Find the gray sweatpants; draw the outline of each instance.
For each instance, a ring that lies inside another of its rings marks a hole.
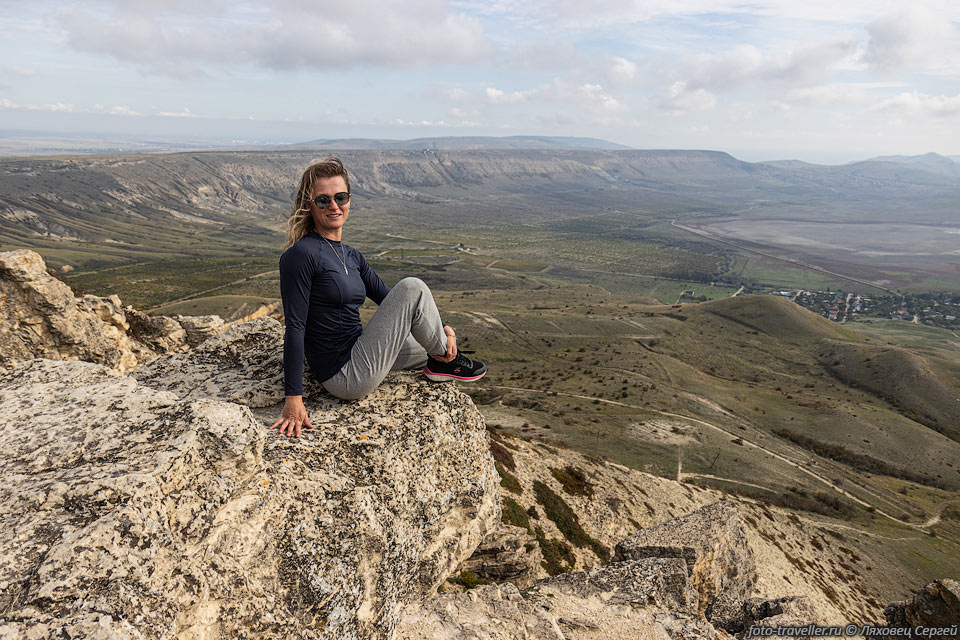
[[[402,279],[391,289],[365,327],[362,334],[352,348],[350,360],[332,377],[322,383],[329,393],[342,399],[358,399],[368,394],[380,384],[389,371],[423,367],[427,361],[427,354],[440,355],[446,353],[446,338],[440,316],[431,292],[422,280],[411,277]]]

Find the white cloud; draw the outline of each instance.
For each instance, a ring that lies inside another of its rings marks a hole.
[[[192,20],[164,10],[158,1],[126,7],[119,3],[112,10],[63,12],[58,21],[73,49],[102,54],[143,66],[150,73],[186,77],[200,74],[204,66],[247,64],[274,69],[325,69],[361,66],[406,67],[471,62],[487,59],[492,48],[478,19],[451,11],[439,0],[413,0],[402,5],[371,0],[357,0],[347,3],[319,3],[302,0],[272,0],[262,5],[225,5],[223,16],[194,16]]]
[[[32,77],[37,75],[37,71],[35,68],[9,64],[4,67],[9,74],[21,77]]]
[[[502,90],[489,87],[485,89],[484,94],[487,101],[493,104],[514,104],[524,102],[530,94],[518,91],[507,93]]]
[[[661,109],[672,115],[679,115],[694,111],[700,111],[713,109],[717,101],[716,96],[702,88],[692,88],[682,81],[674,82],[658,102]]]
[[[608,71],[608,78],[612,84],[621,86],[633,82],[638,77],[637,67],[636,63],[618,56],[613,58],[612,63]]]
[[[556,77],[551,82],[542,84],[527,90],[507,92],[491,87],[485,89],[483,97],[486,102],[492,104],[516,104],[532,102],[543,103],[553,103],[558,102],[576,105],[595,111],[618,111],[626,109],[625,105],[605,90],[601,85],[594,83],[578,83],[567,77]]]
[[[443,97],[450,101],[457,102],[466,102],[471,101],[475,98],[470,93],[460,88],[451,88],[442,92]]]
[[[193,113],[188,107],[184,107],[182,111],[178,112],[174,112],[160,111],[157,115],[165,117],[182,118],[196,118],[201,116]]]
[[[0,108],[7,109],[13,109],[33,111],[40,111],[66,113],[72,113],[78,111],[73,104],[63,102],[39,104],[21,104],[15,103],[8,99],[0,99]]]
[[[912,5],[907,10],[876,19],[867,26],[869,38],[863,58],[872,69],[883,71],[896,71],[906,68],[934,71],[960,71],[960,31],[940,13],[919,5]]]
[[[625,110],[626,108],[620,101],[605,92],[601,86],[597,84],[586,83],[579,86],[577,90],[582,97],[589,103],[606,111],[616,111]]]
[[[911,92],[903,92],[895,96],[879,101],[873,106],[872,110],[888,114],[947,118],[960,116],[960,95],[954,96],[932,96],[915,91]]]
[[[137,116],[142,114],[135,111],[127,105],[116,105],[109,110],[109,113],[114,115]]]
[[[681,66],[682,79],[692,87],[720,91],[752,85],[766,85],[799,86],[820,84],[826,79],[832,66],[845,59],[855,48],[854,43],[835,41],[815,44],[785,52],[764,51],[754,45],[743,44],[719,53],[698,55]]]
[[[26,108],[33,110],[70,113],[76,111],[73,104],[61,102],[49,104],[44,104],[37,106],[29,106]]]

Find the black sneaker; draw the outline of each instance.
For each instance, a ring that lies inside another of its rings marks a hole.
[[[467,358],[459,351],[454,360],[448,363],[441,362],[430,356],[426,366],[423,371],[430,380],[441,382],[450,380],[473,381],[480,379],[485,375],[487,368],[484,363]]]

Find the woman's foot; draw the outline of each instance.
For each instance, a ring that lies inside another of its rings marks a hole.
[[[458,351],[457,355],[452,361],[447,363],[441,362],[430,356],[426,366],[423,371],[430,380],[441,382],[450,380],[473,381],[480,379],[485,375],[487,368],[485,364],[468,358]]]

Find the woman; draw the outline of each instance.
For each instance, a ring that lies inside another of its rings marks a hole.
[[[285,400],[281,418],[271,426],[286,436],[300,436],[301,426],[312,427],[302,399],[303,360],[305,356],[311,371],[329,393],[343,399],[358,399],[377,387],[390,370],[424,367],[427,378],[437,381],[456,380],[471,381],[484,377],[486,366],[459,353],[454,330],[442,322],[430,289],[418,278],[404,278],[391,289],[385,285],[357,250],[341,242],[342,229],[349,216],[350,190],[348,175],[339,158],[331,157],[309,166],[300,179],[289,224],[289,233],[280,262],[281,297],[285,316],[284,360]],[[365,327],[361,326],[359,308],[368,297],[380,306]]]

